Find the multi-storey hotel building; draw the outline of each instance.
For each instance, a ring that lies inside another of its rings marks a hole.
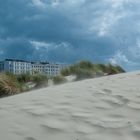
[[[68,67],[68,65],[64,64],[51,64],[47,62],[31,62],[22,60],[12,59],[5,59],[5,60],[0,62],[0,72],[7,71],[17,75],[27,73],[29,73],[33,75],[36,74],[45,74],[49,76],[56,76],[60,74],[61,70]]]

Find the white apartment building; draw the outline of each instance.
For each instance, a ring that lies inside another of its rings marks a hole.
[[[60,74],[61,70],[68,67],[68,65],[64,64],[50,64],[46,62],[42,62],[36,63],[37,62],[32,62],[32,73],[33,75],[37,73],[42,74],[44,74],[50,76],[56,76]]]
[[[5,60],[0,62],[0,70],[1,72],[6,71],[10,72],[17,75],[20,74],[26,73],[30,73],[30,75],[32,70],[31,63],[26,61],[13,59],[5,59]]]
[[[51,64],[47,62],[30,62],[22,60],[12,59],[5,59],[5,60],[0,62],[0,72],[7,71],[17,75],[27,73],[29,73],[33,75],[36,74],[44,74],[48,76],[56,76],[60,74],[61,70],[66,68],[69,66],[65,64]]]

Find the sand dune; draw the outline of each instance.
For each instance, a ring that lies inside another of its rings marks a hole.
[[[101,78],[85,80],[84,81],[68,83],[63,85],[57,86],[53,86],[39,90],[34,91],[6,98],[0,99],[0,139],[3,140],[140,140],[140,72],[132,72],[134,73],[129,73],[103,77]]]

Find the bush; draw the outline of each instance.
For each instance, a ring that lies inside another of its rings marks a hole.
[[[108,71],[108,69],[106,65],[104,64],[94,64],[94,69],[98,74],[98,72],[107,73]]]
[[[32,75],[32,80],[35,84],[36,82],[36,88],[38,88],[43,87],[48,85],[48,79],[46,75],[34,75],[33,77]]]
[[[109,75],[121,73],[124,73],[126,71],[124,70],[119,66],[113,66],[112,64],[108,64],[107,66],[108,70],[107,74],[108,72],[108,76]]]
[[[16,78],[13,74],[9,73],[4,73],[0,74],[0,96],[6,96],[16,94],[22,91],[22,87],[21,86],[18,82]]]
[[[119,74],[119,72],[124,73],[125,71],[121,66],[117,65],[118,66],[115,66],[118,72]]]
[[[94,66],[91,62],[87,61],[82,61],[77,64],[75,64],[66,69],[65,69],[60,73],[64,76],[72,75],[76,75],[76,80],[86,79],[87,78],[91,78],[95,76],[94,67]]]
[[[76,74],[76,80],[80,80],[89,78],[93,78],[95,75],[95,73],[94,72],[90,70],[78,69],[77,73]]]
[[[83,61],[79,62],[78,66],[83,69],[93,69],[93,63],[92,63],[89,61]]]
[[[57,76],[53,77],[53,83],[56,84],[61,84],[66,82],[67,80],[62,76]]]
[[[27,74],[23,74],[17,75],[17,80],[22,83],[30,82],[32,78],[32,74],[31,76],[30,73],[25,73]]]
[[[115,74],[125,72],[120,66],[115,66],[111,64],[106,65],[104,64],[92,64],[91,62],[87,61],[82,61],[78,63],[70,66],[69,68],[62,70],[61,74],[64,76],[72,75],[76,75],[77,79],[78,80],[82,79],[91,78],[95,77],[102,76],[105,74],[111,75],[109,74]]]
[[[69,76],[70,75],[70,71],[69,68],[68,68],[61,70],[61,75],[65,76]]]

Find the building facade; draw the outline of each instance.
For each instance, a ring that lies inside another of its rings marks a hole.
[[[31,75],[38,74],[44,74],[48,76],[55,76],[60,75],[61,70],[66,68],[69,66],[65,64],[51,64],[47,62],[31,62],[22,60],[12,59],[5,59],[5,60],[0,62],[0,72],[4,72],[7,71],[12,73],[16,75],[28,73],[33,74]]]
[[[19,60],[13,59],[15,60],[11,59],[5,59],[5,60],[0,62],[0,70],[1,72],[5,71],[10,72],[14,74],[18,75],[18,74],[31,73],[32,69],[31,70],[32,66],[31,68],[31,63],[27,61]]]

